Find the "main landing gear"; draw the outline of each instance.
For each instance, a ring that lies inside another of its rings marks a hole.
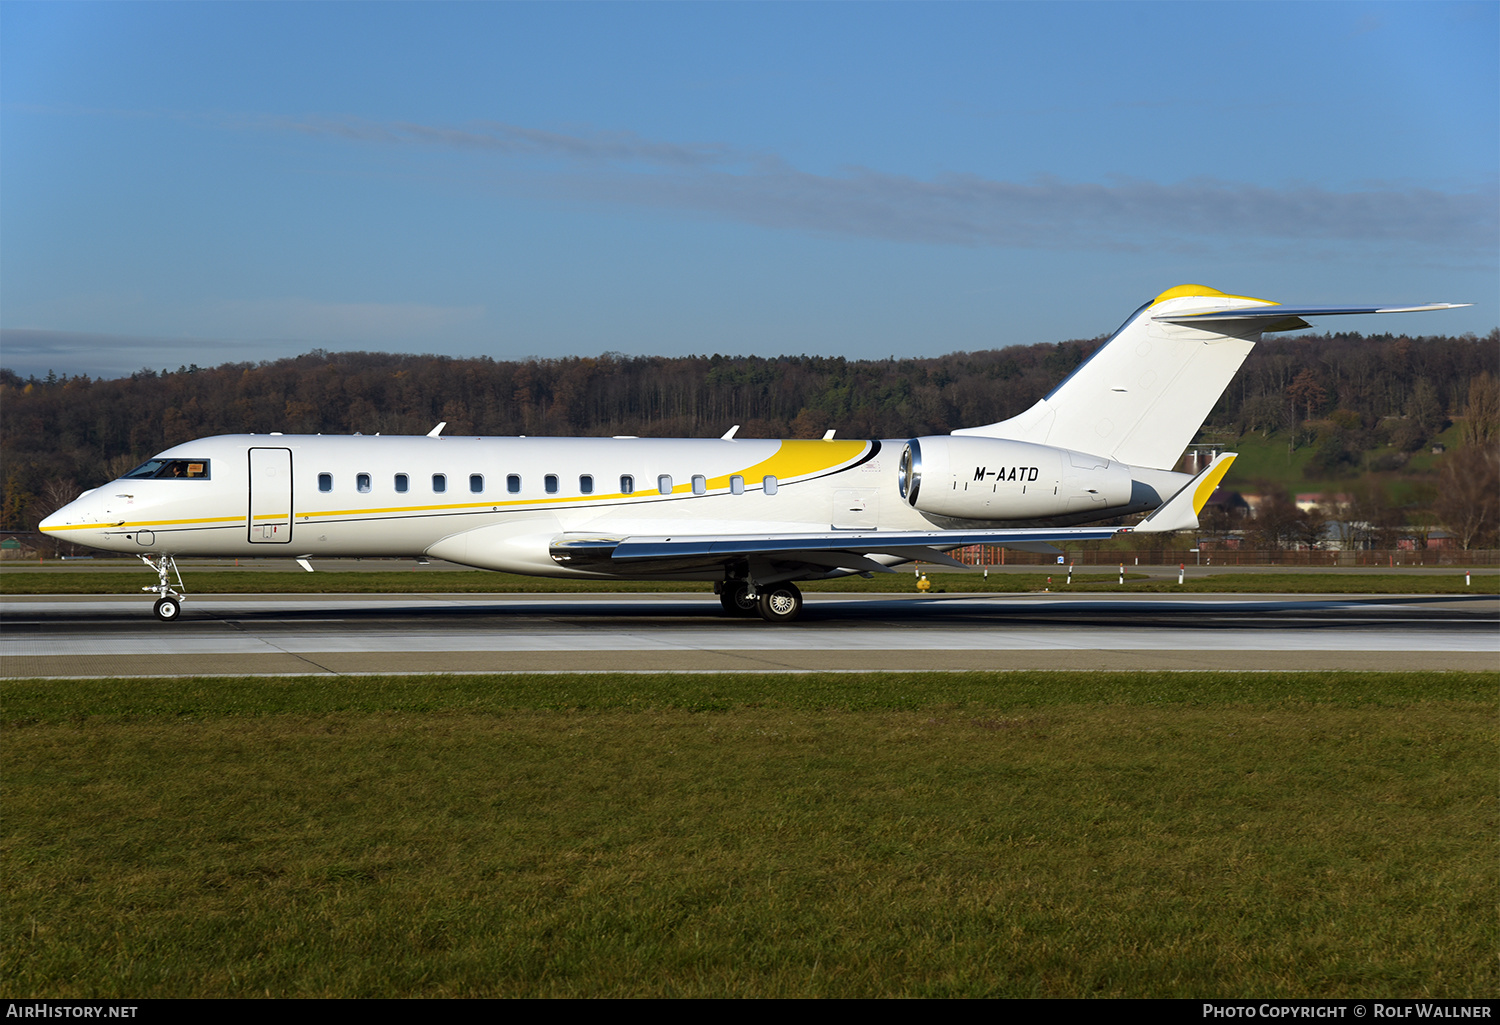
[[[158,621],[171,622],[178,620],[181,615],[181,604],[185,597],[182,579],[173,557],[169,555],[139,555],[143,562],[158,573],[159,579],[158,585],[141,587],[143,591],[160,595],[152,608]],[[169,574],[176,576],[177,588],[172,587],[169,581]]]
[[[769,623],[786,623],[795,620],[800,614],[803,604],[801,592],[794,584],[787,582],[756,588],[746,580],[730,580],[723,583],[719,592],[721,604],[726,614],[735,617],[747,617],[758,615]]]

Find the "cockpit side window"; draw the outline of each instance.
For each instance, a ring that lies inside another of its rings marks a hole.
[[[210,479],[210,461],[206,459],[189,459],[167,460],[153,459],[130,471],[121,479],[186,479],[205,480]]]

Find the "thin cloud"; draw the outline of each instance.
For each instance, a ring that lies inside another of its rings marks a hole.
[[[196,363],[208,367],[226,359],[233,353],[224,342],[201,338],[166,338],[147,336],[15,328],[0,330],[0,365],[23,376],[42,376],[51,370],[108,377],[122,376],[143,368],[167,368]]]
[[[974,174],[950,174],[927,180],[856,167],[835,175],[803,172],[772,155],[746,153],[721,144],[679,144],[655,141],[627,132],[552,132],[487,121],[461,128],[353,119],[304,118],[263,121],[259,126],[347,140],[561,160],[572,169],[528,178],[526,166],[501,168],[495,180],[501,186],[519,185],[566,198],[685,210],[767,227],[929,244],[1023,248],[1134,248],[1168,245],[1189,250],[1230,240],[1342,243],[1455,248],[1473,254],[1495,252],[1500,206],[1494,186],[1465,192],[1391,185],[1340,191],[1307,184],[1273,187],[1201,178],[1171,184],[1123,178],[1102,183],[1068,182],[1046,176],[1020,182],[990,179]]]
[[[297,339],[323,344],[353,344],[407,342],[455,327],[479,322],[485,315],[484,305],[444,306],[407,303],[333,303],[300,298],[277,298],[260,300],[234,300],[210,304],[205,319],[207,323],[232,325],[233,333],[238,337]]]
[[[578,161],[640,162],[675,167],[693,167],[725,163],[737,158],[729,147],[717,144],[677,144],[652,141],[630,132],[590,132],[571,134],[532,129],[496,121],[477,121],[466,127],[429,126],[410,122],[379,123],[357,118],[268,118],[239,124],[312,136],[332,137],[355,141],[494,152],[507,155],[555,157]]]
[[[52,369],[109,376],[128,374],[143,367],[160,368],[196,363],[205,367],[236,359],[272,359],[304,352],[313,347],[388,348],[393,346],[413,350],[442,334],[481,323],[487,313],[484,305],[444,306],[404,303],[335,303],[300,298],[214,301],[183,312],[179,337],[18,328],[0,329],[0,365],[24,375],[41,375]]]
[[[929,181],[861,169],[833,177],[783,168],[738,173],[706,172],[690,175],[582,175],[549,182],[559,195],[698,211],[765,226],[929,244],[1023,248],[1138,248],[1172,242],[1184,247],[1237,240],[1431,246],[1493,252],[1496,242],[1496,192],[1446,193],[1428,189],[1372,189],[1345,193],[1307,185],[1280,189],[1205,179],[1169,184],[1130,180],[1099,184],[1041,178],[1028,182],[995,181],[974,175],[948,175]]]

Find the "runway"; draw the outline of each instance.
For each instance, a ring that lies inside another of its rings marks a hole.
[[[723,617],[714,596],[677,594],[593,595],[445,595],[193,596],[176,624],[158,624],[141,597],[12,597],[0,602],[0,674],[6,678],[45,677],[606,671],[882,671],[1014,669],[1209,670],[1500,670],[1500,597],[1485,596],[976,594],[912,595],[812,594],[800,621],[782,626]]]

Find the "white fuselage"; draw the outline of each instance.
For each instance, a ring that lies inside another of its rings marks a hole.
[[[618,538],[633,535],[788,533],[836,530],[932,530],[939,522],[902,500],[896,466],[905,442],[702,439],[224,435],[188,442],[159,454],[158,461],[201,461],[198,478],[121,478],[82,496],[42,524],[47,533],[115,552],[179,556],[384,557],[431,556],[482,568],[551,576],[611,576],[598,566],[564,566],[548,550],[559,538]],[[1000,507],[987,520],[1021,519],[1031,513],[1016,485],[1018,504],[1008,518]],[[1081,487],[1075,480],[1030,481],[1031,490]],[[673,575],[714,578],[723,571],[706,569]]]

